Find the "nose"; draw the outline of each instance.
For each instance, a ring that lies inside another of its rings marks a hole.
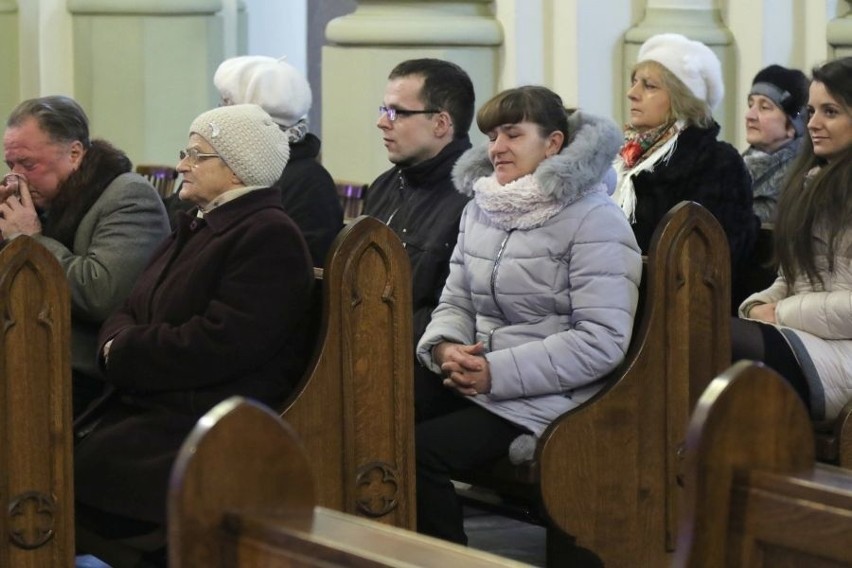
[[[807,126],[808,130],[818,130],[821,126],[821,122],[818,117],[818,113],[814,113],[807,121]]]
[[[379,129],[384,130],[390,129],[392,126],[392,124],[388,117],[386,113],[380,112],[376,122],[376,125]]]
[[[630,86],[627,92],[627,98],[632,101],[638,100],[639,96],[639,83],[637,82]]]
[[[191,169],[188,163],[188,158],[181,158],[177,163],[175,167],[177,171],[181,173],[189,171]]]
[[[748,108],[745,114],[745,116],[746,120],[756,120],[757,116],[757,109],[756,105],[753,106],[749,108]]]
[[[506,151],[505,137],[501,134],[498,134],[493,141],[490,142],[489,150],[491,155],[494,156],[498,155]]]

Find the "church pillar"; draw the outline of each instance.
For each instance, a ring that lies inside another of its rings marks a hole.
[[[218,97],[212,82],[213,73],[223,58],[222,0],[134,0],[67,0],[73,28],[74,95],[89,114],[93,135],[107,139],[126,152],[134,162],[176,164],[178,151],[186,145],[188,127],[195,116],[217,104]]]
[[[19,19],[18,8],[16,0],[0,0],[0,51],[3,55],[0,59],[0,116],[6,117],[20,99],[20,69],[19,46]]]
[[[828,54],[831,59],[852,56],[852,11],[848,11],[845,15],[830,20],[827,25],[827,30]]]

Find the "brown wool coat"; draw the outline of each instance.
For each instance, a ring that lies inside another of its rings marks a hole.
[[[281,208],[279,191],[265,188],[247,194],[210,212],[204,220],[183,214],[174,233],[159,248],[137,282],[125,306],[107,320],[101,330],[99,345],[114,338],[104,376],[116,393],[96,410],[102,421],[75,447],[75,486],[77,499],[88,506],[133,518],[164,523],[168,475],[180,445],[199,417],[215,404],[235,394],[250,397],[271,405],[278,404],[301,374],[295,351],[312,284],[312,264],[303,237]]]

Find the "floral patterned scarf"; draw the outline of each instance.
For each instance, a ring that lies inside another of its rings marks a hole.
[[[632,180],[633,176],[645,171],[654,171],[657,164],[666,164],[675,150],[679,135],[686,127],[685,121],[678,120],[672,123],[667,123],[651,130],[641,133],[629,125],[625,125],[625,143],[615,160],[613,164],[617,179],[612,198],[621,208],[631,223],[635,222],[636,195]]]
[[[627,168],[633,168],[679,132],[675,121],[671,121],[655,128],[640,132],[629,124],[625,125],[624,130],[625,142],[619,153]]]

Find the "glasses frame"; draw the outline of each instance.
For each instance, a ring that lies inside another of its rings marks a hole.
[[[379,112],[379,116],[386,116],[390,122],[395,122],[398,118],[403,117],[420,114],[434,114],[443,112],[439,109],[412,110],[395,108],[382,105],[378,106]]]
[[[222,158],[218,153],[208,153],[200,152],[194,149],[185,149],[179,151],[179,158],[181,162],[187,160],[191,167],[197,166],[201,159],[216,158]]]

